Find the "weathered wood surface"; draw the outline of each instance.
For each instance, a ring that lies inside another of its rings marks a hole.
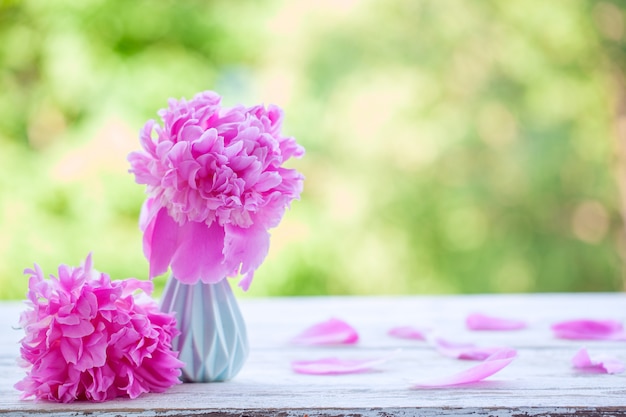
[[[549,326],[556,321],[578,318],[611,318],[626,322],[626,293],[610,294],[567,294],[377,297],[344,297],[245,299],[240,302],[247,323],[251,346],[250,357],[243,370],[234,380],[222,383],[177,385],[164,394],[146,394],[135,400],[118,400],[95,404],[89,403],[61,404],[20,400],[13,384],[23,377],[24,371],[15,364],[22,331],[14,328],[23,305],[19,303],[0,303],[0,416],[36,415],[171,416],[187,415],[204,416],[391,416],[532,416],[591,415],[626,416],[626,374],[611,375],[582,373],[571,368],[570,359],[583,344],[593,353],[609,353],[626,362],[626,342],[579,342],[558,340],[552,336]],[[442,357],[424,342],[395,339],[386,335],[387,329],[400,325],[427,325],[454,339],[492,345],[507,345],[518,349],[519,355],[511,365],[485,381],[467,386],[422,390],[410,389],[412,382],[465,369],[475,363]],[[353,375],[331,376],[299,375],[290,370],[290,361],[335,356],[347,358],[366,358],[386,355],[399,349],[399,353],[374,372]],[[331,317],[341,318],[352,324],[359,332],[362,340],[355,346],[320,348],[289,346],[288,340],[308,326]],[[465,329],[464,317],[474,311],[527,319],[531,326],[526,330],[507,332],[471,332]]]

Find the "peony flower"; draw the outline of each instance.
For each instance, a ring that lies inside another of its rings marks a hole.
[[[152,283],[133,279],[111,281],[108,275],[94,271],[90,254],[81,267],[58,266],[58,275],[45,279],[39,266],[35,264],[34,269],[26,269],[25,273],[30,275],[27,305],[31,308],[23,312],[19,319],[26,336],[21,340],[21,365],[27,369],[27,376],[14,386],[22,392],[22,398],[35,398],[67,403],[76,400],[103,401],[122,396],[134,398],[145,392],[162,392],[179,381],[182,364],[171,349],[172,338],[178,334],[174,316],[159,312],[155,302],[148,297],[141,298],[134,294],[138,289],[147,293],[152,290]]]
[[[164,126],[149,120],[139,134],[143,150],[130,153],[128,159],[137,183],[146,185],[147,198],[142,209],[140,226],[144,234],[143,241],[144,253],[149,261],[151,278],[164,273],[171,267],[172,274],[183,283],[191,284],[196,282],[215,283],[228,276],[243,275],[239,284],[244,290],[249,287],[255,271],[263,261],[269,249],[269,229],[277,226],[291,201],[299,198],[304,177],[295,170],[282,167],[286,160],[304,155],[304,149],[292,138],[281,135],[282,110],[275,106],[221,107],[221,97],[212,91],[198,93],[192,100],[169,100],[169,108],[158,111]]]

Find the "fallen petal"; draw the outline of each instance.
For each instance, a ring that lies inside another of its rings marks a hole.
[[[344,321],[332,318],[327,321],[313,325],[291,340],[292,343],[300,345],[326,345],[349,344],[354,344],[358,342],[359,337],[357,332],[354,328]]]
[[[498,317],[486,315],[479,313],[474,313],[467,316],[466,323],[467,328],[471,330],[518,330],[526,328],[527,324],[525,321]]]
[[[315,360],[305,361],[293,361],[291,364],[293,370],[298,373],[313,375],[335,375],[367,372],[372,370],[373,368],[386,362],[389,358],[365,359],[343,359],[332,357]]]
[[[587,350],[584,346],[576,353],[572,359],[572,364],[575,368],[585,370],[601,372],[612,374],[621,373],[625,371],[625,366],[623,362],[616,358],[608,355],[598,355],[591,358]]]
[[[603,320],[582,319],[578,320],[573,320],[556,323],[551,326],[552,331],[557,338],[573,340],[626,340],[626,333],[621,323],[615,320]]]
[[[491,346],[482,347],[469,343],[462,343],[454,342],[436,337],[432,342],[435,346],[438,352],[445,356],[457,359],[482,361],[486,359],[497,352],[508,348]]]
[[[511,363],[518,353],[513,349],[501,349],[487,358],[486,360],[470,368],[455,374],[451,375],[424,381],[414,384],[413,388],[445,387],[472,383],[480,381],[498,372]]]
[[[424,341],[427,340],[426,335],[429,331],[428,329],[419,328],[411,326],[392,327],[388,332],[388,335],[398,338],[416,340],[420,340]]]

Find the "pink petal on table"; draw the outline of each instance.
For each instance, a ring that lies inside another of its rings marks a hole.
[[[478,313],[472,313],[466,317],[466,325],[468,329],[473,330],[519,330],[527,327],[527,323],[521,320],[497,317]]]
[[[388,335],[398,338],[415,340],[419,340],[426,341],[426,334],[430,331],[427,329],[414,327],[412,326],[401,326],[392,328],[388,331]]]
[[[291,364],[293,370],[297,373],[316,375],[334,375],[369,372],[376,366],[380,365],[387,361],[388,357],[373,359],[343,359],[333,357],[315,360],[303,361],[293,361]]]
[[[330,320],[313,325],[291,340],[292,343],[300,345],[326,345],[349,344],[356,344],[359,338],[357,331],[354,328],[344,321],[334,318],[328,319]]]
[[[583,347],[576,353],[572,359],[572,365],[578,369],[603,372],[613,374],[624,372],[626,366],[620,360],[614,357],[606,355],[598,355],[592,358],[588,353],[587,349]]]
[[[493,354],[507,348],[491,346],[482,347],[469,343],[462,343],[454,342],[436,337],[433,342],[438,352],[445,356],[457,359],[483,361]]]
[[[557,338],[573,340],[626,340],[626,333],[621,323],[615,320],[603,320],[582,319],[578,320],[573,320],[556,323],[551,326],[552,331]]]
[[[498,372],[511,363],[518,353],[513,349],[501,349],[490,356],[482,362],[470,368],[455,374],[416,383],[413,388],[431,388],[452,386],[472,383],[480,381]]]

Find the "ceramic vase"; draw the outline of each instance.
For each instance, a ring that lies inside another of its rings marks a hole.
[[[227,279],[211,284],[200,282],[193,284],[184,284],[171,275],[167,282],[161,300],[161,311],[169,313],[174,311],[180,335],[173,339],[173,350],[179,351],[179,359],[185,364],[182,370],[182,381],[187,382],[213,382],[231,379],[239,372],[247,359],[249,348],[245,324],[236,299]]]

